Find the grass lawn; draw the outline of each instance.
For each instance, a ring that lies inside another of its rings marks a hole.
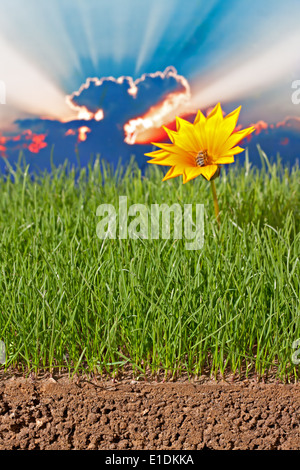
[[[184,186],[180,177],[163,183],[164,171],[150,165],[144,177],[133,162],[127,170],[119,169],[113,172],[99,160],[87,169],[66,171],[66,167],[54,169],[52,174],[42,174],[33,179],[20,167],[13,173],[14,181],[0,177],[0,339],[6,344],[7,356],[6,368],[17,367],[26,371],[52,370],[65,367],[71,372],[117,373],[129,367],[137,374],[164,372],[177,376],[182,373],[197,375],[209,371],[213,374],[234,372],[245,374],[274,374],[283,379],[294,380],[299,374],[299,367],[292,362],[293,342],[300,338],[300,267],[299,262],[300,240],[300,168],[285,169],[279,161],[271,165],[262,153],[263,168],[259,170],[251,167],[247,158],[244,167],[234,164],[215,181],[221,213],[221,230],[217,226],[209,183],[200,177]],[[185,240],[99,240],[96,234],[97,223],[96,208],[103,203],[118,205],[119,195],[128,196],[128,204],[205,204],[205,243],[200,251],[185,250]]]

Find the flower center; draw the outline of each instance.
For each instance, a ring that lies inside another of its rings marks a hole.
[[[196,164],[197,166],[202,167],[208,164],[208,154],[206,150],[201,151],[200,150],[195,158],[196,162]]]

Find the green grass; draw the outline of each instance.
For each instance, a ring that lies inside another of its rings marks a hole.
[[[300,216],[299,167],[284,169],[279,161],[271,165],[262,153],[263,170],[252,169],[247,160],[245,166],[231,165],[228,173],[223,172],[216,183],[221,213],[221,231],[217,227],[209,183],[199,178],[183,186],[180,177],[162,184],[163,170],[150,165],[144,178],[133,162],[125,172],[120,168],[114,173],[99,161],[88,171],[82,169],[79,176],[72,169],[68,174],[65,167],[53,170],[52,175],[44,173],[33,182],[20,166],[14,174],[14,182],[1,178],[0,183],[0,339],[6,343],[8,361],[5,366],[34,371],[66,368],[71,372],[84,371],[115,374],[125,367],[140,375],[161,371],[177,376],[183,373],[198,375],[204,372],[264,375],[270,373],[289,380],[299,376],[299,368],[292,363],[292,343],[300,337],[300,282],[299,278]],[[189,251],[184,248],[185,240],[99,240],[96,235],[96,208],[103,203],[118,204],[118,195],[127,195],[129,204],[136,203],[197,203],[205,205],[205,243],[201,251]]]

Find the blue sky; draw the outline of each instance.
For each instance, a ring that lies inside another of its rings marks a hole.
[[[6,84],[7,94],[5,106],[0,106],[0,129],[11,128],[16,119],[37,118],[64,119],[71,118],[72,113],[65,102],[65,96],[79,89],[88,77],[113,77],[128,76],[136,80],[143,74],[162,72],[169,66],[175,67],[178,73],[188,81],[191,93],[190,109],[207,108],[220,100],[227,112],[242,103],[243,107],[241,118],[244,124],[261,120],[270,123],[283,120],[288,116],[299,116],[299,108],[291,103],[291,83],[300,77],[300,36],[298,23],[300,15],[300,2],[296,0],[209,0],[25,0],[0,0],[0,79]]]

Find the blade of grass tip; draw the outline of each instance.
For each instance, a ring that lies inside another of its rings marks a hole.
[[[248,177],[250,171],[251,165],[250,161],[249,160],[249,151],[248,146],[245,151],[245,177]]]
[[[265,161],[267,165],[269,171],[270,171],[271,173],[272,167],[268,158],[266,154],[262,149],[258,143],[257,145],[257,149],[258,147],[259,154],[263,162],[264,161]]]
[[[72,374],[72,379],[73,379],[77,372],[84,356],[87,349],[87,347],[85,347],[81,354],[79,358]]]

